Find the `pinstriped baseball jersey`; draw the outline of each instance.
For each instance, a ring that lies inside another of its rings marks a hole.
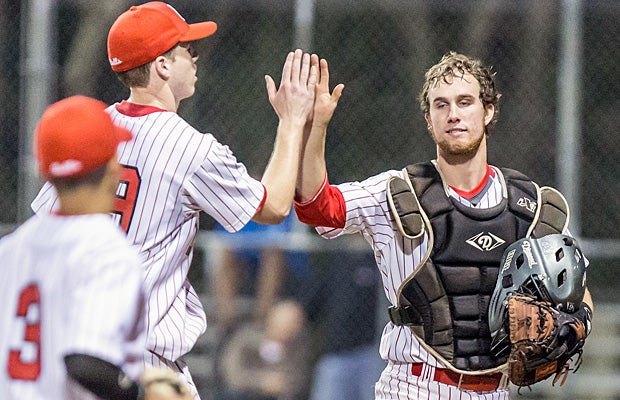
[[[115,124],[130,130],[134,136],[132,140],[119,146],[118,151],[119,162],[125,167],[118,190],[114,217],[132,242],[139,250],[146,273],[148,344],[146,349],[173,361],[189,351],[206,328],[206,317],[201,303],[194,289],[187,279],[192,257],[193,244],[198,228],[199,211],[204,210],[229,231],[238,231],[252,218],[264,198],[264,189],[261,183],[249,176],[244,165],[238,162],[228,147],[221,144],[212,135],[200,133],[175,113],[167,112],[151,107],[143,107],[124,102],[110,106],[108,110]],[[32,205],[35,212],[51,208],[54,201],[53,191],[46,186]]]
[[[398,289],[406,278],[410,276],[420,264],[425,253],[428,243],[428,237],[425,233],[420,239],[408,239],[398,233],[386,197],[386,187],[388,179],[393,176],[405,177],[403,171],[390,170],[360,182],[352,182],[335,185],[342,193],[346,206],[346,220],[344,228],[317,227],[318,233],[327,238],[334,238],[343,234],[361,233],[372,247],[382,280],[385,293],[391,304],[397,304]],[[438,360],[423,348],[408,326],[397,326],[389,322],[383,330],[380,346],[380,353],[382,358],[392,361],[391,369],[385,371],[377,386],[381,393],[377,392],[377,399],[393,399],[404,398],[398,388],[402,386],[406,390],[404,381],[415,384],[420,378],[407,373],[407,363],[424,363],[431,367],[442,367]],[[448,195],[465,205],[478,208],[490,208],[500,203],[504,195],[504,186],[499,173],[495,170],[495,176],[491,177],[484,193],[475,198],[479,201],[474,205],[451,188],[447,188]],[[445,394],[458,389],[427,380],[423,385],[436,385],[437,389],[427,388],[420,393],[428,393],[420,398],[439,399],[437,391],[442,386]],[[501,390],[494,395],[470,394],[472,399],[489,399],[508,398],[497,395],[506,391]]]
[[[66,377],[63,356],[70,353],[88,354],[118,365],[133,379],[137,379],[143,368],[142,359],[146,336],[144,320],[143,273],[139,258],[122,233],[105,214],[64,216],[49,215],[31,218],[13,233],[0,241],[0,256],[3,264],[0,285],[0,359],[0,399],[35,399],[58,400],[72,398],[65,389]]]

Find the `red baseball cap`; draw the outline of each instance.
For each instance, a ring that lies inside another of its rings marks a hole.
[[[82,96],[72,96],[50,105],[43,114],[36,129],[35,136],[35,153],[39,163],[39,172],[45,178],[60,178],[79,177],[107,163],[116,153],[118,144],[129,140],[133,137],[129,131],[114,124],[106,111],[106,104],[93,98]]]
[[[173,7],[166,3],[157,1],[153,1],[138,6],[134,6],[119,16],[110,29],[107,42],[108,58],[113,71],[122,72],[141,66],[153,60],[171,49],[180,42],[188,42],[211,36],[217,29],[217,23],[210,21],[188,24],[185,20]]]

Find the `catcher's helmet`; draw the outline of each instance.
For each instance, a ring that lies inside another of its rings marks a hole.
[[[585,291],[586,271],[586,266],[584,257],[574,238],[560,234],[551,234],[537,239],[529,238],[522,239],[510,245],[504,252],[495,289],[489,304],[489,325],[494,342],[501,339],[495,336],[506,334],[503,327],[506,311],[506,298],[513,292],[530,295],[542,301],[550,302],[556,309],[570,313],[574,312],[582,302]]]

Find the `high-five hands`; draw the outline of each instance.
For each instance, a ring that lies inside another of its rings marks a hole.
[[[280,120],[289,119],[287,118],[305,123],[309,118],[313,109],[317,79],[317,69],[316,65],[311,65],[311,57],[309,53],[304,53],[299,48],[295,51],[288,54],[283,68],[280,86],[276,90],[276,85],[272,77],[268,75],[265,76],[266,84],[269,100]]]

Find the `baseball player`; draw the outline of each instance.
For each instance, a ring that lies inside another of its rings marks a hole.
[[[144,387],[137,383],[143,368],[141,361],[146,336],[142,285],[144,274],[137,254],[108,215],[113,206],[120,169],[116,159],[116,145],[131,139],[131,132],[114,125],[105,110],[106,104],[87,97],[75,96],[56,102],[45,111],[37,128],[35,149],[41,175],[54,185],[58,194],[59,206],[57,213],[31,218],[14,232],[0,241],[0,256],[3,261],[3,278],[0,283],[0,361],[3,365],[0,375],[0,398],[61,400],[73,398],[137,399],[139,395],[149,397],[154,387]],[[148,380],[166,377],[159,372],[151,371]],[[181,399],[181,395],[173,394],[163,398]]]
[[[392,305],[389,310],[390,319],[382,333],[380,352],[387,365],[375,387],[375,399],[509,399],[506,375],[506,364],[493,358],[490,351],[491,338],[488,323],[488,303],[496,282],[503,250],[519,238],[543,233],[547,228],[565,232],[568,222],[568,210],[562,206],[563,196],[553,189],[540,187],[518,172],[488,165],[486,142],[489,128],[496,120],[500,94],[496,91],[492,73],[477,60],[451,52],[428,70],[420,99],[422,109],[437,151],[435,160],[381,173],[362,181],[329,185],[324,157],[316,157],[323,149],[327,126],[344,88],[338,84],[330,95],[328,64],[322,59],[311,133],[303,160],[295,206],[299,220],[314,226],[323,237],[334,238],[342,234],[361,233],[372,247],[382,278],[385,294]],[[593,306],[590,296],[586,293],[584,308]],[[556,213],[544,212],[556,204]]]
[[[193,244],[198,228],[199,212],[203,211],[210,215],[228,231],[238,231],[251,220],[261,223],[278,224],[290,213],[299,163],[303,130],[313,106],[317,66],[310,66],[310,55],[299,50],[289,53],[284,64],[282,79],[278,89],[270,76],[265,77],[269,100],[279,118],[274,149],[261,181],[252,178],[226,145],[220,144],[212,134],[199,132],[177,114],[180,102],[194,93],[198,57],[191,42],[214,34],[218,26],[212,21],[189,24],[170,5],[160,2],[149,2],[132,8],[119,16],[110,29],[108,37],[108,54],[111,67],[130,90],[129,99],[110,106],[107,110],[115,123],[131,131],[134,138],[118,147],[118,158],[123,167],[114,210],[114,218],[140,253],[146,277],[148,335],[145,358],[146,365],[166,366],[183,375],[198,400],[198,394],[182,356],[189,351],[206,328],[206,318],[201,302],[187,277],[193,255]],[[54,209],[55,195],[52,187],[47,183],[31,206],[39,214]]]

